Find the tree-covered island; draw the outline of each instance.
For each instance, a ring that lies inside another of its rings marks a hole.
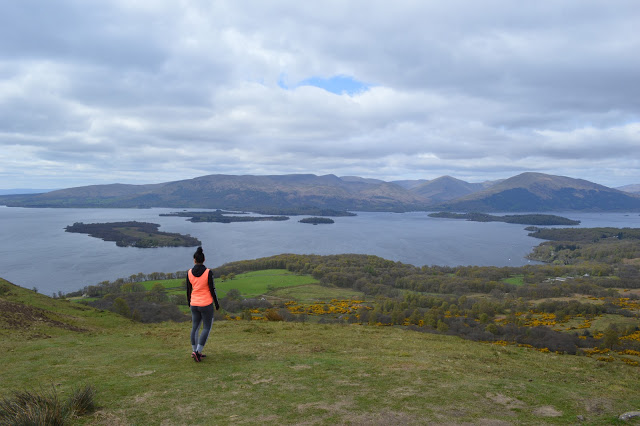
[[[304,218],[298,221],[301,223],[304,223],[316,225],[321,224],[331,224],[335,223],[333,219],[321,217],[311,217],[307,218]]]
[[[534,214],[512,215],[499,216],[475,212],[465,213],[439,212],[429,214],[429,217],[439,218],[460,219],[464,219],[469,221],[484,222],[502,222],[515,224],[536,225],[565,225],[569,226],[574,225],[579,225],[580,221],[574,220],[559,216],[544,214]]]
[[[286,216],[250,216],[243,212],[232,212],[220,210],[217,210],[212,212],[174,212],[166,214],[160,214],[160,216],[166,216],[187,217],[187,220],[195,223],[204,222],[214,222],[222,223],[243,222],[268,221],[282,221],[290,219]],[[231,216],[228,214],[235,214],[246,215],[244,216]]]
[[[200,240],[189,235],[184,235],[176,233],[158,232],[159,224],[132,221],[128,222],[96,223],[88,224],[77,222],[65,228],[65,232],[80,233],[84,233],[96,238],[100,238],[105,241],[115,241],[117,246],[124,247],[152,248],[159,247],[189,247],[198,246],[202,244]]]
[[[268,215],[285,215],[290,216],[309,215],[325,217],[346,217],[357,216],[357,214],[348,211],[316,207],[299,207],[295,208],[266,208],[258,210],[257,213]]]

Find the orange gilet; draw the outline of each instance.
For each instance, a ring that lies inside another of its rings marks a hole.
[[[201,306],[199,307],[207,306],[213,303],[213,299],[209,287],[208,282],[210,270],[206,269],[204,273],[199,277],[194,276],[191,270],[188,271],[188,277],[192,287],[190,305],[193,306]]]

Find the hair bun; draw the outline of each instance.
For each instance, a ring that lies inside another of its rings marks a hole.
[[[198,247],[196,252],[198,253],[202,253],[203,251],[202,247]]]

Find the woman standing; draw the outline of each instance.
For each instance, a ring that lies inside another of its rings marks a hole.
[[[201,247],[199,247],[194,254],[194,267],[188,271],[186,280],[187,296],[192,315],[192,329],[190,337],[193,352],[192,357],[196,362],[200,362],[204,356],[202,352],[208,338],[212,325],[214,313],[213,306],[218,310],[219,306],[214,284],[213,272],[204,266],[205,256]],[[198,331],[202,323],[202,331],[198,336]]]

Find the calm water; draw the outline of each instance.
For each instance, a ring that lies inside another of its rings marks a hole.
[[[429,218],[426,212],[402,213],[360,213],[354,217],[334,218],[336,224],[316,226],[298,223],[299,216],[283,222],[215,223],[192,223],[178,217],[159,217],[161,213],[173,212],[177,209],[37,209],[0,207],[0,277],[27,288],[37,287],[41,293],[66,292],[77,290],[87,285],[129,276],[136,273],[173,272],[189,269],[195,248],[165,248],[145,249],[117,247],[114,242],[107,242],[82,234],[66,233],[63,228],[76,222],[92,223],[136,220],[161,224],[160,231],[190,234],[202,240],[208,267],[215,267],[227,262],[263,257],[283,253],[310,254],[336,254],[349,253],[370,254],[415,265],[444,265],[517,266],[529,263],[525,256],[541,241],[527,236],[524,225],[497,223],[480,223],[457,220]],[[580,221],[582,227],[608,226],[619,227],[640,227],[640,215],[636,213],[556,213]]]

